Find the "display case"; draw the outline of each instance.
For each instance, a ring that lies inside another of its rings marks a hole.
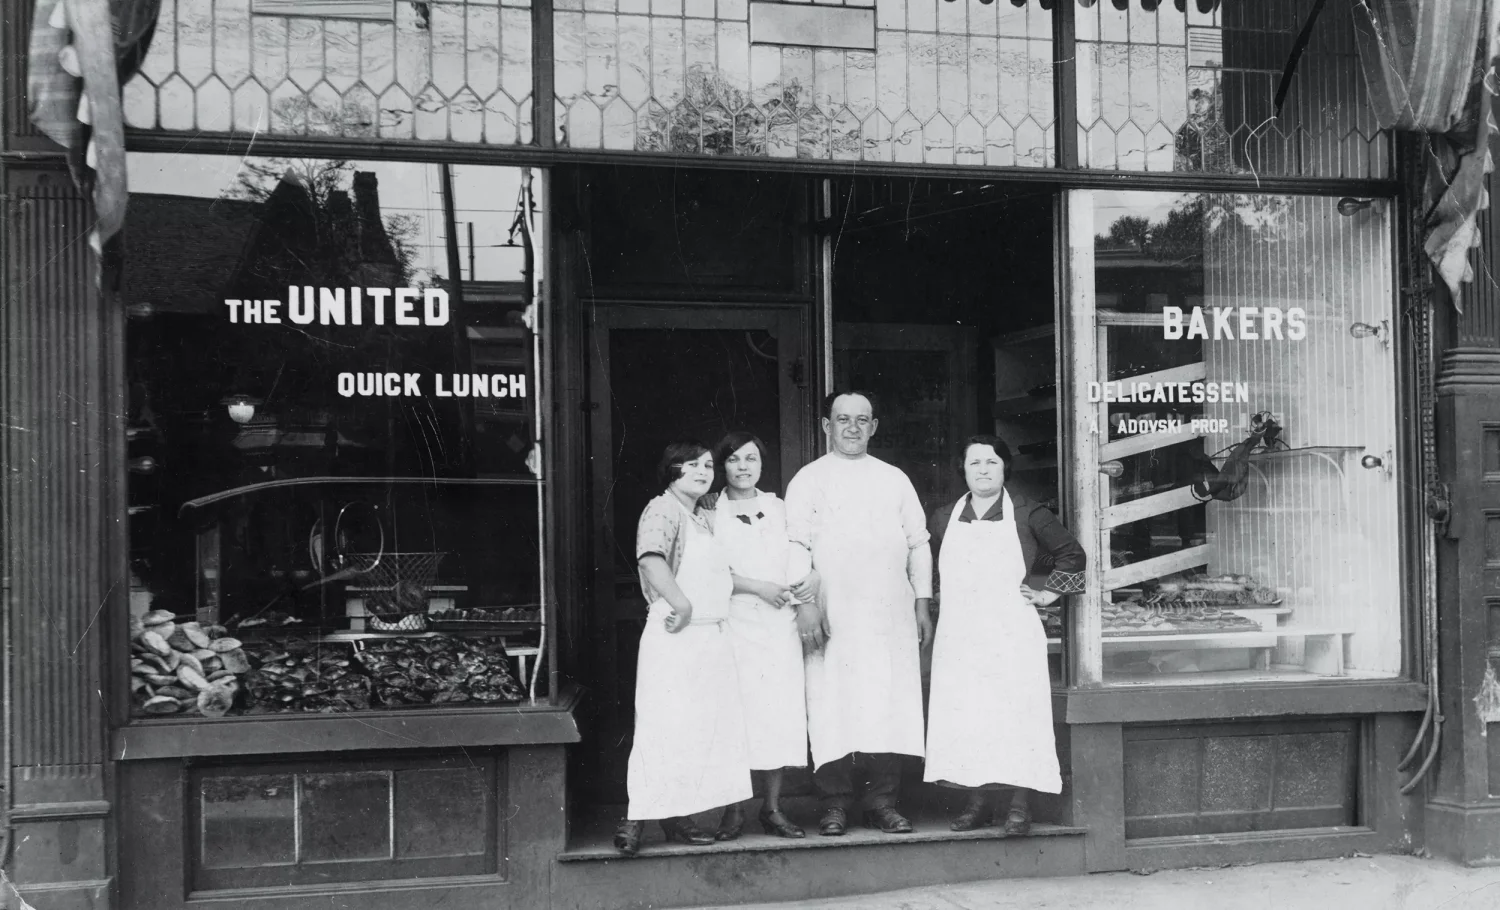
[[[148,715],[204,715],[331,712],[426,705],[488,705],[521,701],[548,690],[539,678],[543,623],[536,483],[518,479],[452,480],[301,478],[241,488],[187,502],[181,512],[196,530],[193,609],[139,611],[131,617],[131,683],[136,713]]]

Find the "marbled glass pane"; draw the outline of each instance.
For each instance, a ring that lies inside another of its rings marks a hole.
[[[200,861],[202,868],[245,868],[293,863],[296,859],[296,809],[293,774],[270,774],[207,777],[201,780],[198,796],[201,830]]]
[[[1389,173],[1389,139],[1374,122],[1354,45],[1354,22],[1347,7],[1325,12],[1295,75],[1279,116],[1272,99],[1290,48],[1316,0],[1229,0],[1207,12],[1190,2],[1185,12],[1166,2],[1149,11],[1138,4],[1100,4],[1078,10],[1078,95],[1080,163],[1085,167],[1134,171],[1176,171],[1379,179]]]
[[[391,833],[391,771],[370,771],[298,775],[301,836],[301,862],[340,861],[389,858],[392,854]]]

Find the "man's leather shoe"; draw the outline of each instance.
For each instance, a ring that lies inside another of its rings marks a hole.
[[[1030,811],[1013,806],[1009,811],[1003,825],[1003,835],[1009,837],[1017,837],[1029,835],[1031,827]]]
[[[819,826],[819,833],[823,836],[841,836],[846,833],[847,817],[845,810],[841,808],[829,808],[822,816]]]
[[[668,842],[679,840],[686,844],[698,846],[713,844],[715,840],[715,834],[699,829],[691,817],[681,816],[673,818],[661,819],[659,823]]]
[[[865,812],[865,824],[869,827],[878,828],[883,832],[892,834],[903,833],[909,833],[913,830],[910,822],[892,807],[888,806],[882,806]]]
[[[975,830],[993,824],[993,811],[985,794],[981,791],[971,797],[961,813],[953,819],[950,825],[950,829],[957,832]]]

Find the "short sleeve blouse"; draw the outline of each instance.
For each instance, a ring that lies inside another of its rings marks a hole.
[[[681,562],[686,542],[684,526],[689,517],[688,511],[669,493],[664,493],[649,501],[638,521],[636,555],[638,561],[644,556],[651,554],[663,556],[675,577]],[[639,575],[642,592],[648,603],[658,600],[661,596],[648,582],[643,571]],[[708,515],[702,508],[695,508],[690,518],[704,530],[711,532],[712,528]]]

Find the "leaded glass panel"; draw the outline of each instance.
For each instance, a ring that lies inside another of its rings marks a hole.
[[[1157,5],[1101,3],[1077,6],[1077,85],[1079,162],[1082,167],[1124,171],[1177,171],[1341,178],[1383,178],[1390,169],[1389,137],[1376,124],[1360,69],[1350,8],[1330,4],[1313,24],[1310,41],[1298,64],[1280,116],[1274,110],[1274,96],[1297,35],[1307,21],[1316,0],[1228,0],[1206,12],[1199,3]]]
[[[874,9],[874,50],[753,43],[747,0],[558,0],[555,24],[558,140],[567,147],[699,154],[976,165],[1051,167],[1054,116],[1051,12],[1037,5],[938,0],[846,0],[845,6]]]
[[[214,133],[334,136],[357,138],[446,140],[501,145],[532,143],[532,13],[529,0],[469,0],[465,2],[391,3],[384,22],[355,5],[252,2],[248,0],[163,0],[156,33],[141,71],[123,88],[125,116],[129,127]]]

